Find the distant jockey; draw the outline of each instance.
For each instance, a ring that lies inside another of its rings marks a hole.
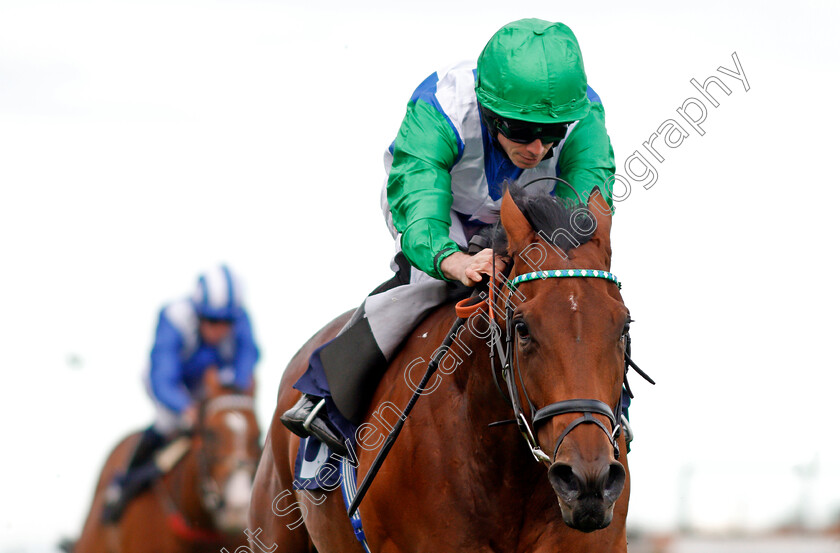
[[[241,391],[249,390],[253,383],[253,370],[260,354],[253,338],[249,318],[243,306],[237,279],[224,264],[200,275],[194,295],[164,306],[160,313],[145,386],[155,406],[156,416],[154,424],[143,432],[123,474],[118,475],[107,490],[103,518],[106,523],[114,523],[119,519],[130,500],[149,485],[161,473],[153,461],[153,455],[167,440],[197,423],[196,395],[200,390],[203,375],[208,368],[218,368],[221,383]]]

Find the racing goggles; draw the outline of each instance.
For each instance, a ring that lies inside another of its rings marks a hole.
[[[212,324],[233,324],[233,318],[221,317],[203,316],[199,316],[199,320]]]
[[[538,139],[544,144],[560,142],[564,139],[572,122],[542,124],[503,118],[486,109],[482,108],[482,114],[485,120],[485,124],[492,130],[500,133],[510,141],[521,144],[529,144]]]

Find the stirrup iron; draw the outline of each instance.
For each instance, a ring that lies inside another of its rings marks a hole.
[[[305,419],[302,426],[307,432],[311,433],[310,426],[317,416],[319,412],[324,406],[326,402],[326,398],[322,398],[315,406],[312,410],[310,414]]]

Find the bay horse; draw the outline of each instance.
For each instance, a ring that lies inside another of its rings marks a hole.
[[[626,522],[630,490],[626,446],[620,422],[620,395],[626,373],[625,352],[630,318],[610,269],[611,210],[596,188],[585,204],[579,204],[574,213],[590,218],[587,240],[557,248],[557,232],[504,193],[500,214],[512,266],[507,283],[492,298],[484,318],[464,326],[429,382],[358,509],[370,551],[381,553],[435,552],[444,551],[505,552],[627,553]],[[293,486],[295,459],[300,439],[285,428],[278,418],[299,399],[291,385],[301,376],[314,349],[335,336],[351,314],[346,313],[318,332],[292,359],[281,382],[277,404],[255,480],[249,519],[251,550],[275,553],[324,553],[364,551],[354,534],[340,491],[295,491]],[[379,446],[413,393],[425,365],[450,332],[456,316],[450,303],[435,310],[408,336],[378,386],[353,451],[361,478],[369,469]],[[506,393],[498,383],[489,356],[499,346],[494,363],[502,362],[501,341],[491,339],[490,310],[498,321],[498,334],[507,338]],[[512,405],[520,425],[489,425],[511,418]],[[602,278],[547,278],[554,276],[598,276]],[[562,232],[570,223],[554,222]],[[535,250],[541,252],[536,268]]]
[[[72,547],[73,553],[177,553],[196,552],[219,553],[224,546],[232,553],[246,543],[245,529],[250,490],[260,453],[260,432],[254,410],[253,390],[243,394],[221,385],[216,369],[208,369],[204,376],[197,423],[193,431],[177,438],[158,452],[157,462],[172,466],[147,489],[131,500],[120,520],[114,525],[105,524],[101,521],[105,490],[118,472],[122,471],[139,438],[139,433],[132,434],[119,443],[109,456],[100,476],[89,513],[80,538]]]

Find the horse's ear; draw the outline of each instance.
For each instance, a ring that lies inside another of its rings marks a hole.
[[[210,367],[204,373],[202,382],[206,393],[208,397],[216,397],[220,392],[222,387],[219,376],[218,371],[215,367]]]
[[[512,255],[516,252],[520,252],[525,249],[528,245],[536,241],[535,233],[529,222],[514,201],[509,191],[506,191],[502,200],[500,216],[502,224],[506,232],[508,239],[508,253]]]
[[[594,218],[596,223],[596,227],[593,235],[590,241],[598,245],[598,247],[606,253],[607,266],[609,267],[609,261],[611,257],[611,249],[610,236],[612,217],[612,210],[604,197],[598,187],[594,187],[590,194],[587,207]]]

